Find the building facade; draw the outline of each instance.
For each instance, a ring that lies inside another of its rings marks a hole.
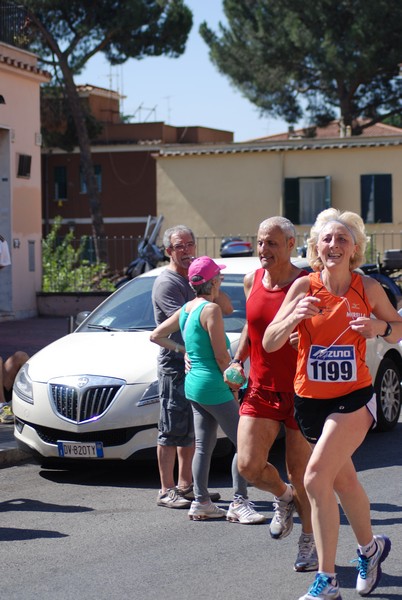
[[[42,226],[41,184],[40,84],[49,81],[49,75],[37,67],[37,57],[31,53],[0,42],[0,225],[0,232],[9,244],[12,264],[0,270],[0,319],[21,318],[36,315],[36,294],[41,288],[41,248]]]
[[[308,232],[318,212],[330,206],[343,210],[352,210],[362,216],[369,232],[377,234],[378,251],[402,247],[402,237],[394,234],[402,231],[402,129],[386,126],[376,126],[375,135],[368,134],[357,137],[326,137],[278,136],[250,142],[225,145],[183,147],[165,146],[157,155],[157,200],[158,214],[164,214],[167,227],[181,220],[190,224],[199,236],[253,235],[261,221],[270,216],[283,215],[294,222],[300,235]]]

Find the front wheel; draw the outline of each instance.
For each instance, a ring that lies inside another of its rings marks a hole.
[[[396,364],[389,358],[384,358],[381,362],[377,373],[374,386],[376,394],[377,404],[377,431],[389,431],[393,429],[398,421],[401,410],[401,374]]]

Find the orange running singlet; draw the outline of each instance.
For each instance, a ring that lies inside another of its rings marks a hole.
[[[365,362],[366,350],[366,339],[349,327],[350,321],[360,316],[369,317],[371,313],[371,307],[364,290],[362,277],[358,273],[353,273],[350,287],[344,296],[334,296],[323,285],[320,272],[309,274],[310,288],[307,295],[318,297],[320,313],[313,318],[304,320],[298,325],[299,341],[299,349],[294,387],[297,396],[323,399],[338,397],[368,386],[372,383],[371,375]]]

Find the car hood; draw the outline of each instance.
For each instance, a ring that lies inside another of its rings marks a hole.
[[[142,332],[79,332],[68,335],[54,342],[37,353],[28,361],[31,380],[45,382],[56,377],[81,374],[99,375],[124,379],[128,383],[139,383],[150,382],[156,379],[156,367],[159,346],[149,341],[150,331]]]
[[[150,331],[137,332],[105,332],[76,332],[63,337],[44,348],[29,359],[29,375],[32,380],[38,382],[46,382],[53,378],[74,375],[98,375],[123,379],[128,383],[149,383],[157,379],[157,358],[160,347],[149,340]],[[229,339],[235,344],[241,334],[228,334]]]

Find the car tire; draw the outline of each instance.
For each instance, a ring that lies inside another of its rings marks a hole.
[[[401,374],[399,369],[393,360],[386,357],[380,363],[377,373],[374,386],[376,394],[377,404],[377,424],[376,431],[391,431],[396,425],[400,417],[402,396],[401,389]]]

